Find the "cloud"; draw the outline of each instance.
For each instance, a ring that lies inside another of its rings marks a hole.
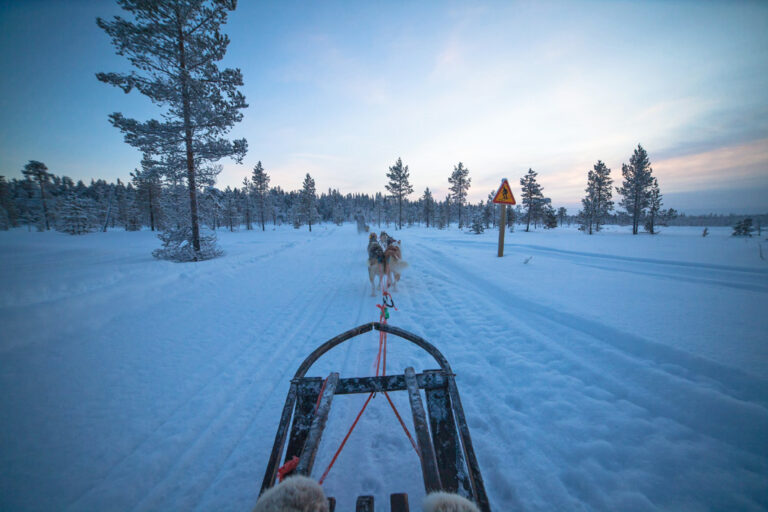
[[[652,163],[654,170],[665,190],[669,192],[679,192],[717,188],[736,188],[744,185],[748,182],[768,186],[768,138],[747,143],[727,146],[690,155],[669,158]]]

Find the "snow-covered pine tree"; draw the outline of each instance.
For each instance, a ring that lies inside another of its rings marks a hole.
[[[545,229],[553,229],[558,226],[556,213],[554,208],[551,205],[550,200],[546,198],[542,207],[542,222]]]
[[[527,174],[519,180],[522,188],[522,204],[527,207],[526,218],[526,232],[529,232],[530,224],[532,216],[536,217],[539,214],[544,198],[541,187],[536,180],[537,173],[529,167]]]
[[[591,235],[593,233],[594,215],[594,207],[592,198],[588,188],[588,194],[581,200],[582,208],[578,213],[579,225],[579,230]]]
[[[312,230],[312,224],[317,220],[316,195],[315,180],[307,173],[303,183],[300,200],[301,208],[301,214],[303,219],[308,225],[310,233]]]
[[[617,192],[623,196],[619,204],[623,207],[632,218],[633,234],[638,234],[638,229],[640,220],[645,209],[648,205],[649,195],[649,190],[651,186],[652,174],[652,170],[647,153],[641,145],[638,145],[630,159],[630,165],[622,164],[622,173],[624,180],[621,187],[616,188]]]
[[[752,218],[746,218],[734,225],[732,236],[743,237],[751,237],[754,230]]]
[[[651,234],[658,234],[655,230],[656,222],[660,215],[662,203],[662,195],[659,189],[657,178],[652,178],[652,183],[649,190],[648,201],[648,212],[646,217],[646,221],[644,226],[645,230]]]
[[[74,235],[84,234],[88,232],[90,227],[90,221],[87,208],[84,203],[73,191],[67,194],[59,215],[58,230]]]
[[[409,171],[408,166],[403,165],[401,158],[398,158],[394,166],[389,167],[389,171],[386,175],[390,182],[386,184],[386,188],[393,198],[397,198],[398,208],[398,228],[402,229],[402,221],[403,201],[409,194],[413,192],[413,188],[409,181]]]
[[[252,230],[252,213],[253,185],[246,175],[243,180],[243,185],[241,197],[243,215],[247,230]]]
[[[342,225],[345,219],[344,208],[343,203],[343,199],[341,195],[337,190],[333,190],[331,195],[332,205],[331,218],[332,222],[338,226]]]
[[[145,155],[142,161],[142,170],[135,169],[131,175],[133,184],[136,190],[138,204],[137,206],[146,212],[151,231],[155,231],[158,219],[160,198],[162,193],[160,169],[156,166],[149,155]]]
[[[265,220],[267,213],[269,186],[270,178],[263,168],[261,161],[258,161],[254,167],[252,173],[253,188],[256,205],[256,210],[263,232],[265,229]]]
[[[557,215],[559,226],[563,227],[566,217],[567,219],[567,209],[564,207],[559,207],[557,210]]]
[[[484,232],[485,227],[484,224],[484,220],[481,213],[477,211],[473,216],[471,227],[471,231],[476,234],[480,234]]]
[[[299,229],[303,223],[303,219],[301,195],[297,194],[294,198],[294,200],[291,205],[290,214],[291,221],[294,229]]]
[[[17,225],[18,220],[18,216],[13,199],[10,185],[4,176],[0,176],[0,230],[7,230]]]
[[[49,214],[46,199],[45,189],[50,185],[52,175],[48,172],[48,168],[44,163],[34,160],[30,160],[24,167],[21,172],[28,180],[36,182],[39,186],[43,225],[46,230],[50,230]]]
[[[223,213],[225,224],[229,231],[233,232],[236,226],[239,225],[239,220],[237,208],[237,201],[235,197],[235,193],[229,186],[224,190],[223,205]]]
[[[245,139],[227,140],[222,135],[243,118],[241,110],[247,107],[244,96],[237,89],[243,85],[241,70],[228,68],[220,70],[217,64],[225,55],[230,39],[219,30],[227,19],[227,12],[235,9],[236,1],[212,0],[118,0],[118,4],[132,16],[132,20],[116,17],[111,22],[98,18],[97,23],[111,38],[118,54],[127,57],[135,69],[129,73],[98,73],[97,78],[101,81],[118,87],[128,94],[134,88],[157,104],[167,106],[162,122],[154,119],[144,122],[126,118],[120,113],[110,114],[110,122],[124,133],[126,142],[150,154],[159,156],[170,169],[185,171],[184,181],[189,195],[188,220],[178,225],[181,232],[165,236],[164,243],[179,239],[178,252],[166,245],[155,253],[160,257],[197,261],[220,254],[215,247],[203,248],[203,240],[215,243],[215,238],[201,236],[198,218],[198,173],[203,163],[231,156],[239,163],[248,149]],[[185,243],[179,235],[189,236]]]
[[[423,215],[427,228],[431,227],[430,226],[430,222],[434,215],[435,210],[435,206],[433,197],[431,192],[427,186],[422,197],[423,203]]]
[[[469,176],[469,169],[463,166],[463,162],[459,162],[457,166],[454,166],[454,171],[448,179],[449,183],[453,202],[457,209],[458,215],[458,225],[459,229],[463,229],[463,213],[464,205],[471,183],[471,179]]]

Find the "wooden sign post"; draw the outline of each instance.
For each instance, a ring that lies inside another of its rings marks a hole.
[[[504,241],[506,224],[506,204],[515,205],[516,202],[508,182],[506,178],[503,178],[501,185],[493,199],[493,203],[501,204],[499,223],[499,233],[498,258],[503,256]]]

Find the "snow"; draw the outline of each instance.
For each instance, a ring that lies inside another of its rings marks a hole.
[[[758,239],[732,239],[729,229],[713,228],[705,239],[700,228],[663,228],[663,234],[630,236],[625,228],[612,227],[591,237],[569,229],[506,234],[505,258],[496,258],[496,231],[476,235],[411,227],[398,232],[409,267],[402,278],[390,323],[427,338],[445,354],[454,370],[493,510],[766,510],[768,506],[768,316],[768,263],[760,258]],[[350,226],[320,225],[311,232],[289,228],[218,233],[225,257],[196,264],[176,264],[153,259],[149,253],[160,244],[152,232],[107,232],[81,236],[13,230],[0,235],[0,510],[249,510],[255,503],[291,377],[305,356],[326,339],[378,317],[364,266],[366,239]],[[339,498],[339,510],[350,510],[357,494],[374,494],[381,508],[391,492],[408,492],[414,505],[423,494],[418,460],[385,400],[374,398],[325,483],[326,492]],[[310,370],[310,375],[362,376],[371,374],[378,337],[371,332],[331,351]],[[366,397],[336,398],[313,473],[319,477]],[[436,367],[427,354],[391,337],[387,366],[391,374],[412,365],[419,371]],[[409,424],[405,393],[391,394]]]

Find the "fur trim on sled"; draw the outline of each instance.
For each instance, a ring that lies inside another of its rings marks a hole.
[[[327,500],[320,485],[313,480],[304,476],[296,475],[288,478],[278,485],[267,490],[259,499],[253,512],[328,512],[329,508]]]
[[[423,512],[479,512],[477,506],[467,499],[456,494],[451,494],[443,492],[436,492],[428,495],[424,500],[423,507]]]

